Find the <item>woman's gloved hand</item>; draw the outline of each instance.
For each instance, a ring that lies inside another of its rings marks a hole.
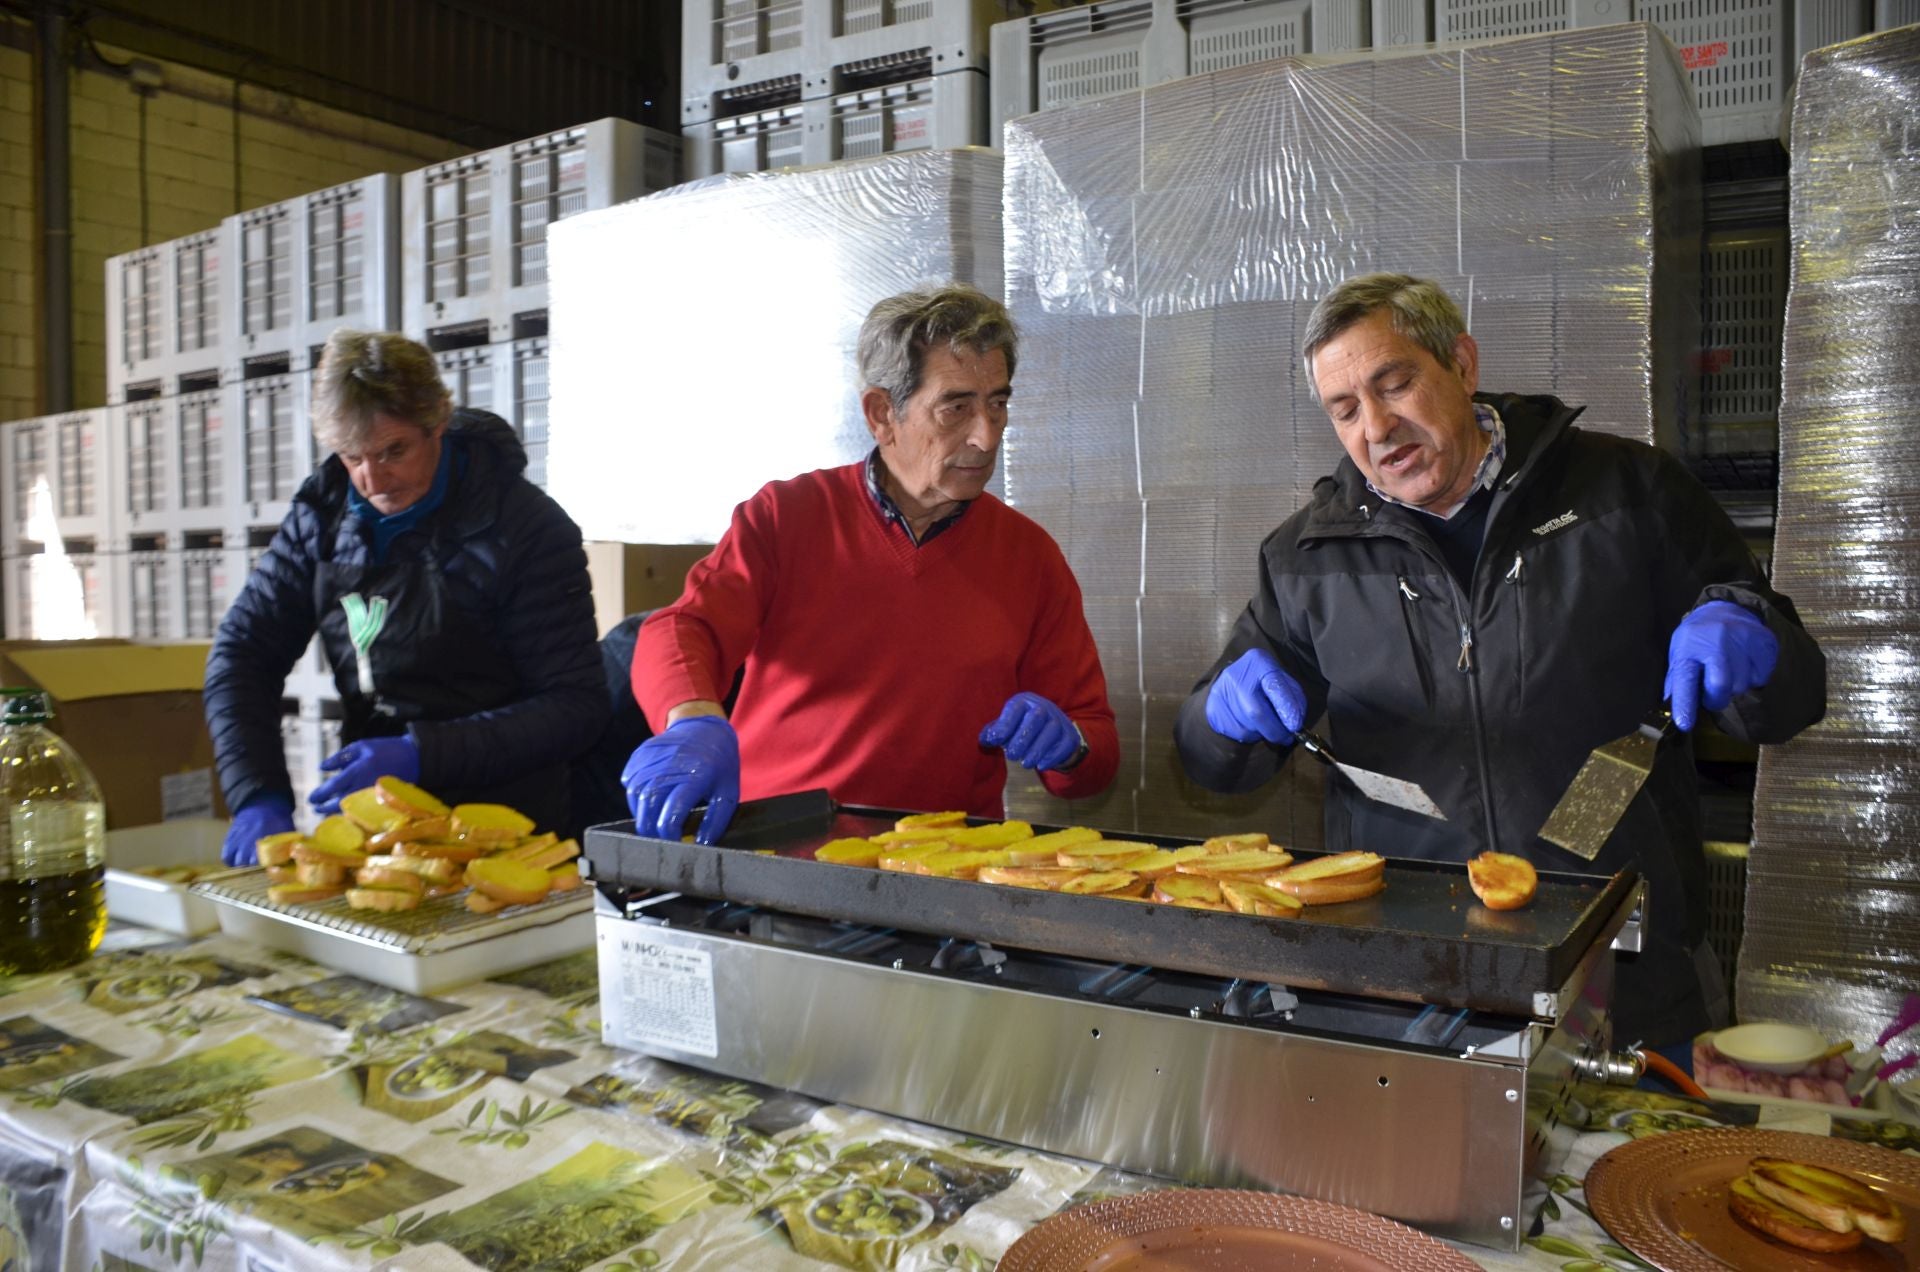
[[[678,841],[684,822],[695,807],[705,802],[707,808],[695,837],[698,844],[713,845],[724,833],[739,802],[741,769],[737,734],[726,718],[708,715],[684,718],[636,748],[623,770],[622,783],[639,835]]]
[[[982,746],[1003,748],[1007,759],[1029,770],[1047,771],[1063,769],[1084,752],[1084,740],[1077,727],[1063,710],[1046,698],[1030,692],[1019,692],[1009,699],[996,719],[980,732],[979,741]]]
[[[364,739],[347,745],[321,762],[321,771],[335,774],[310,792],[309,801],[320,813],[331,815],[338,812],[341,797],[374,784],[382,776],[394,776],[415,783],[420,775],[420,754],[411,737],[403,736]]]
[[[1213,730],[1235,741],[1248,744],[1261,740],[1278,745],[1290,745],[1296,732],[1305,725],[1306,698],[1302,688],[1268,651],[1251,648],[1216,677],[1205,704],[1205,720]]]
[[[1763,619],[1733,601],[1716,600],[1703,603],[1683,617],[1671,637],[1664,691],[1676,726],[1682,730],[1694,729],[1702,701],[1709,712],[1724,711],[1736,698],[1767,683],[1777,662],[1780,644]]]
[[[256,863],[256,843],[260,838],[294,830],[291,797],[264,792],[255,794],[235,810],[222,848],[222,862],[229,866],[248,866]]]

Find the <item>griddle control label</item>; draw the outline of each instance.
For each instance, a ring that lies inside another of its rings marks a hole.
[[[642,940],[624,939],[620,942],[619,996],[625,1042],[662,1047],[715,1059],[718,1051],[712,959],[708,951]]]

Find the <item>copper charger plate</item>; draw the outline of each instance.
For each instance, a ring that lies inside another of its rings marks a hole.
[[[1593,1216],[1629,1250],[1666,1272],[1725,1272],[1727,1268],[1815,1272],[1888,1272],[1892,1269],[1920,1269],[1920,1160],[1874,1145],[1791,1132],[1720,1128],[1673,1132],[1636,1140],[1609,1151],[1590,1168],[1584,1188]],[[1802,1251],[1764,1237],[1736,1221],[1726,1208],[1728,1187],[1758,1155],[1789,1158],[1849,1173],[1874,1186],[1898,1204],[1907,1218],[1908,1236],[1897,1246],[1869,1240],[1851,1251],[1823,1254]]]
[[[1166,1190],[1081,1205],[1051,1217],[1016,1242],[1001,1259],[997,1272],[1226,1272],[1233,1270],[1343,1272],[1479,1272],[1476,1264],[1441,1243],[1404,1225],[1352,1208],[1290,1195],[1234,1190]]]

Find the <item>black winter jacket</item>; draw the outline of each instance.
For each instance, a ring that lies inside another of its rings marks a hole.
[[[607,718],[587,566],[580,531],[558,505],[524,478],[526,453],[507,422],[487,412],[461,409],[444,436],[453,458],[451,482],[441,505],[393,541],[382,564],[371,562],[371,532],[348,505],[349,480],[341,461],[331,456],[301,487],[263,558],[221,623],[208,662],[204,699],[224,792],[230,808],[263,791],[291,794],[278,719],[285,678],[318,629],[341,696],[344,740],[407,733],[421,751],[420,785],[446,799],[497,801],[517,806],[548,828],[567,825],[567,763],[597,738]],[[390,592],[368,652],[372,693],[363,687],[343,596]]]
[[[1176,743],[1189,775],[1208,789],[1246,792],[1271,778],[1286,757],[1282,747],[1235,744],[1205,724],[1205,700],[1214,678],[1249,648],[1266,647],[1298,681],[1342,761],[1420,783],[1447,815],[1443,822],[1370,801],[1338,779],[1327,782],[1326,847],[1458,862],[1488,848],[1528,857],[1544,870],[1596,873],[1632,866],[1649,882],[1649,948],[1621,964],[1615,1027],[1624,1040],[1675,1041],[1706,1025],[1704,991],[1692,961],[1705,936],[1707,888],[1690,740],[1676,733],[1662,746],[1654,771],[1596,862],[1586,863],[1536,835],[1593,746],[1630,733],[1662,697],[1669,639],[1681,616],[1705,600],[1729,599],[1763,618],[1780,642],[1780,659],[1768,686],[1736,701],[1716,720],[1729,735],[1760,743],[1783,742],[1824,714],[1825,660],[1787,599],[1773,592],[1723,510],[1676,460],[1653,447],[1571,427],[1578,412],[1547,396],[1482,395],[1504,418],[1508,448],[1469,589],[1462,589],[1415,513],[1373,495],[1350,458],[1317,484],[1311,502],[1263,541],[1260,590],[1237,622],[1226,650],[1180,710]]]

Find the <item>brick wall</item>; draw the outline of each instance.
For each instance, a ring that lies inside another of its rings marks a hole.
[[[105,259],[135,248],[211,228],[228,215],[372,173],[407,171],[471,148],[245,84],[235,111],[232,81],[174,63],[160,63],[165,86],[145,98],[145,236],[141,192],[141,98],[127,80],[103,71],[76,70],[71,79],[75,406],[105,402]],[[33,60],[27,52],[0,46],[0,329],[0,420],[36,414],[34,257],[37,232],[32,180]],[[100,52],[115,63],[137,56],[105,45]]]

